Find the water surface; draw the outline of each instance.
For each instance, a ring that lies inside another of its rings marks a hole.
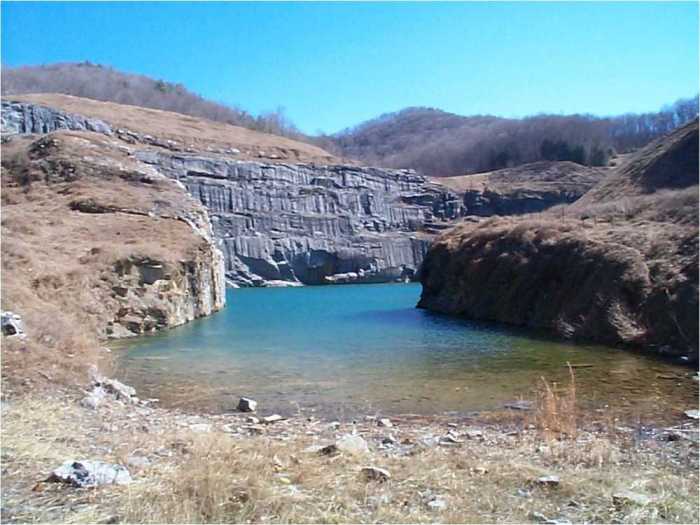
[[[575,369],[579,397],[586,406],[612,406],[641,418],[673,413],[697,404],[697,383],[690,379],[690,369],[649,356],[597,346],[569,344],[502,327],[466,321],[414,308],[420,294],[419,284],[388,284],[291,288],[229,289],[226,308],[217,314],[165,332],[120,343],[116,373],[124,381],[136,387],[142,397],[158,397],[165,405],[217,411],[232,410],[241,395],[253,397],[268,411],[290,414],[302,409],[330,417],[348,417],[360,413],[414,413],[423,414],[462,413],[502,407],[504,403],[518,398],[530,399],[542,378],[562,384],[568,382],[567,362],[588,366]]]

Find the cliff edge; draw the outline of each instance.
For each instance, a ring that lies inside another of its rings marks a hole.
[[[57,131],[48,135],[15,137],[2,147],[2,309],[17,313],[24,321],[27,338],[3,338],[3,377],[13,378],[13,368],[25,368],[32,363],[53,380],[65,370],[91,362],[76,355],[93,350],[100,339],[137,335],[180,324],[210,314],[225,306],[224,257],[214,243],[207,211],[177,183],[130,156],[129,147],[114,138],[90,131]]]

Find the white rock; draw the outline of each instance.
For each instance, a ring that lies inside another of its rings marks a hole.
[[[283,417],[277,414],[274,414],[269,416],[261,418],[263,423],[269,424],[280,421],[284,419]]]
[[[127,484],[132,481],[131,477],[127,469],[121,465],[111,464],[99,461],[83,460],[78,461],[72,460],[68,460],[52,472],[47,481],[69,483],[75,486],[82,487],[89,487],[108,484]]]
[[[251,398],[242,397],[239,401],[238,406],[238,410],[242,412],[254,412],[257,407],[257,402]]]
[[[643,506],[648,504],[651,502],[651,498],[643,494],[638,493],[627,490],[624,490],[613,494],[612,498],[615,505],[620,506],[631,504]]]
[[[426,503],[427,507],[432,510],[437,511],[443,511],[447,509],[447,502],[441,498],[437,497],[432,499]]]
[[[555,475],[548,475],[537,478],[536,482],[541,485],[552,486],[558,486],[560,483],[560,478]]]
[[[191,424],[189,427],[190,430],[194,432],[201,433],[206,433],[211,432],[212,428],[211,424],[207,423],[197,423],[195,424]]]
[[[143,456],[129,456],[127,459],[127,465],[131,467],[138,468],[144,468],[150,465],[150,461],[147,457]]]
[[[685,411],[685,415],[690,418],[695,419],[700,419],[700,411],[696,409],[692,409],[694,410],[689,410]]]
[[[367,454],[369,451],[368,443],[360,436],[347,434],[336,441],[335,446],[339,451],[355,455]]]
[[[381,427],[386,427],[390,428],[394,426],[393,425],[389,418],[382,418],[378,420],[377,424]]]

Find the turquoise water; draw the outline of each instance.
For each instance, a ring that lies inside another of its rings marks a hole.
[[[687,376],[690,370],[659,360],[609,348],[562,343],[495,326],[465,321],[414,308],[420,294],[419,284],[388,284],[227,290],[227,308],[214,315],[156,335],[119,344],[116,375],[136,387],[142,397],[158,397],[165,405],[220,411],[233,409],[240,395],[254,397],[266,410],[287,414],[303,410],[334,417],[369,412],[435,414],[449,412],[463,413],[501,407],[505,402],[520,398],[530,399],[541,378],[562,383],[568,381],[567,363],[594,365],[575,370],[580,394],[590,404],[616,404],[628,410],[641,412],[683,407],[686,397],[696,395],[697,387]]]

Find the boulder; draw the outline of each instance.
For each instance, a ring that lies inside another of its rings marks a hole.
[[[254,412],[257,406],[257,402],[251,398],[241,397],[238,404],[237,409],[242,412]]]
[[[132,479],[127,469],[120,465],[91,460],[69,460],[53,471],[46,481],[51,482],[59,482],[68,483],[77,487],[91,487],[110,484],[126,484],[131,483]]]
[[[0,317],[2,335],[10,337],[14,336],[22,338],[25,337],[24,327],[22,319],[20,316],[10,311],[3,311]]]
[[[612,499],[615,506],[620,507],[628,505],[634,505],[645,506],[651,502],[651,498],[643,494],[627,490],[624,490],[613,494]]]

